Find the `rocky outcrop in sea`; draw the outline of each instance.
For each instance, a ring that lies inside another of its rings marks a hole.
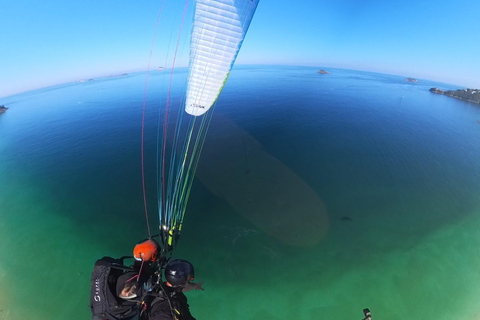
[[[433,93],[440,94],[455,98],[466,101],[471,102],[478,104],[480,104],[480,89],[461,89],[454,91],[452,90],[444,91],[438,88],[431,88],[429,91]]]

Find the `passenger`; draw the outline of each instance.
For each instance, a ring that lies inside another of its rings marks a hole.
[[[149,303],[147,301],[147,310],[148,320],[195,320],[195,319],[190,312],[186,296],[182,293],[185,291],[189,291],[193,289],[198,290],[204,290],[201,283],[196,284],[191,282],[194,278],[194,268],[192,264],[186,260],[177,259],[169,261],[165,269],[165,277],[166,281],[161,285],[161,288],[156,296],[152,296],[153,300]]]

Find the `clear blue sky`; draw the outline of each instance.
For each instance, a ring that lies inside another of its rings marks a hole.
[[[480,0],[435,1],[328,0],[260,0],[257,11],[236,64],[280,64],[346,68],[395,74],[439,81],[474,88],[480,88]],[[134,71],[146,70],[156,21],[163,1],[90,0],[72,1],[0,0],[1,23],[0,30],[0,97],[47,86],[88,78]],[[186,0],[166,0],[154,49],[153,66],[170,65]],[[188,37],[191,17],[189,14],[179,50],[177,65],[185,65],[188,57]],[[188,14],[193,10],[193,0],[189,0]],[[166,58],[165,52],[171,52]]]

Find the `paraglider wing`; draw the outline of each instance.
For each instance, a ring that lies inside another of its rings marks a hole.
[[[191,41],[189,75],[185,106],[185,111],[191,115],[198,116],[204,114],[216,101],[227,79],[244,39],[259,0],[197,0],[195,10]]]

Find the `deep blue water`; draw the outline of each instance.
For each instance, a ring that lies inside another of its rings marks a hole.
[[[427,92],[430,87],[457,88],[420,79],[415,85],[398,76],[334,69],[327,75],[318,74],[315,67],[241,67],[234,69],[218,101],[186,216],[183,234],[175,255],[191,260],[196,266],[198,281],[204,281],[205,291],[188,293],[192,312],[198,319],[358,319],[363,308],[369,307],[376,319],[472,319],[479,316],[478,295],[480,249],[480,106]],[[0,293],[0,319],[84,319],[89,317],[88,299],[91,269],[95,260],[105,255],[116,256],[130,254],[134,244],[147,235],[142,192],[140,149],[142,111],[145,74],[134,74],[122,77],[98,79],[43,89],[4,98],[0,102],[11,109],[0,116],[0,249],[0,284],[11,289]],[[151,224],[155,225],[155,156],[158,107],[168,83],[168,75],[159,71],[150,75],[145,136],[147,191]],[[257,187],[271,191],[271,198],[257,199],[261,223],[249,214],[234,191],[242,190],[236,175],[221,184],[210,178],[213,172],[229,167],[255,167],[259,185],[249,186],[251,196]],[[321,199],[328,217],[327,233],[318,242],[307,225],[318,218],[315,213],[289,202],[284,205],[292,210],[269,210],[271,202],[303,195],[302,187],[316,196],[303,199]],[[292,245],[290,236],[273,234],[276,222],[304,228],[305,245]],[[173,106],[180,105],[185,73],[180,69],[173,84]],[[234,161],[212,165],[216,153],[238,153]],[[234,140],[243,141],[245,152],[235,147]],[[223,149],[207,152],[209,144]]]

